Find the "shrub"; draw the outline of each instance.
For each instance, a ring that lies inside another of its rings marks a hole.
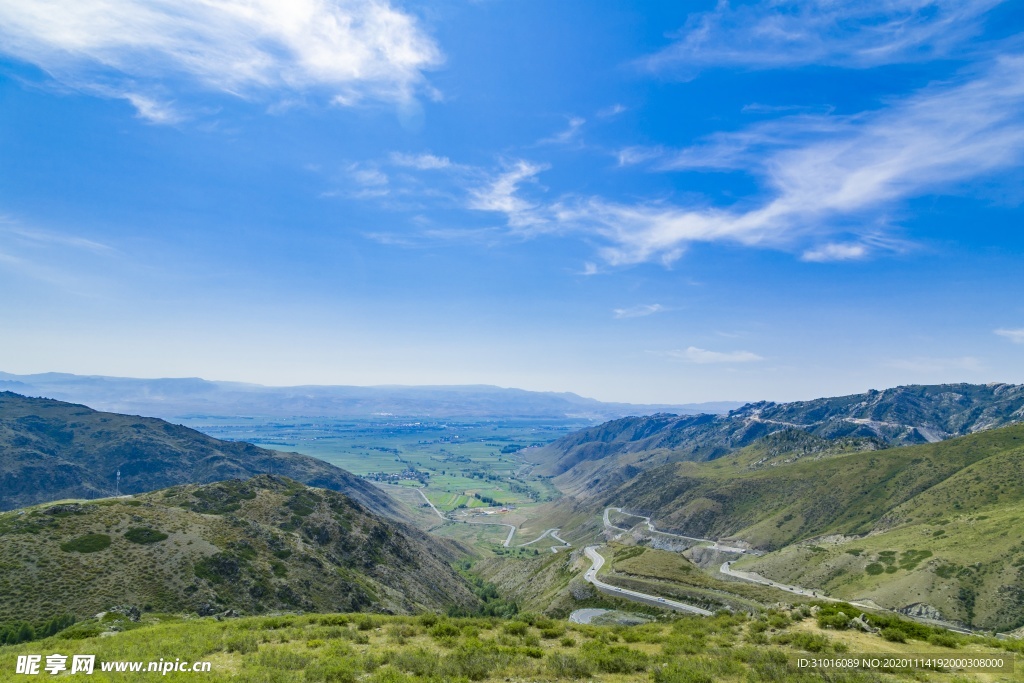
[[[444,621],[436,624],[429,629],[428,632],[430,636],[436,639],[449,638],[455,638],[459,636],[461,632],[459,627],[453,623],[448,621]]]
[[[36,636],[35,630],[30,623],[19,621],[5,625],[0,625],[0,645],[13,645],[34,640]]]
[[[512,655],[489,643],[475,641],[462,646],[443,661],[444,669],[442,679],[447,680],[457,676],[465,677],[473,681],[482,680],[489,677],[496,671],[509,665],[514,660]]]
[[[599,670],[606,673],[630,673],[645,670],[648,665],[648,657],[642,652],[623,646],[606,647],[592,641],[583,647],[583,655]]]
[[[328,661],[316,661],[305,670],[305,680],[310,681],[330,683],[357,683],[360,673],[359,668],[350,660],[332,660]]]
[[[931,644],[949,648],[955,648],[959,646],[959,639],[951,633],[934,633],[928,637],[927,641]]]
[[[253,634],[244,633],[246,634],[233,634],[227,637],[224,642],[224,649],[228,652],[237,652],[241,654],[246,654],[258,651],[258,638]]]
[[[684,661],[674,662],[667,666],[654,669],[653,679],[654,683],[714,683],[714,680],[710,674],[694,666],[695,662]]]
[[[61,550],[68,552],[73,552],[88,553],[101,551],[109,547],[111,543],[111,537],[105,534],[87,534],[80,537],[68,541],[60,546]]]
[[[820,628],[826,629],[830,628],[838,630],[842,630],[848,628],[850,619],[845,613],[841,612],[834,614],[818,613],[817,622]]]
[[[277,648],[263,650],[257,657],[256,660],[259,665],[267,668],[294,671],[303,670],[309,663],[311,658],[307,655],[287,649]]]
[[[74,616],[66,614],[54,617],[47,621],[37,632],[37,638],[43,638],[48,637],[56,634],[73,625],[76,620]]]
[[[505,625],[503,630],[509,635],[524,636],[528,631],[528,624],[520,621],[513,621]]]
[[[124,535],[125,539],[133,543],[145,545],[159,542],[168,538],[168,535],[159,531],[149,528],[130,528]]]
[[[574,656],[560,653],[554,653],[548,656],[547,663],[547,668],[550,673],[558,678],[578,679],[587,677],[591,675],[592,669],[586,661]]]
[[[907,639],[906,633],[900,629],[891,627],[887,627],[880,631],[880,636],[886,640],[892,642],[905,643]]]
[[[870,575],[878,575],[882,574],[885,570],[885,566],[881,564],[876,562],[867,565],[865,569],[866,573]]]

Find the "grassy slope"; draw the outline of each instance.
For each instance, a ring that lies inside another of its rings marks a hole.
[[[680,553],[659,550],[642,546],[611,542],[603,553],[609,561],[602,569],[601,577],[605,582],[645,593],[670,597],[711,610],[726,608],[737,610],[756,610],[777,602],[805,602],[802,598],[769,587],[720,579],[701,570]]]
[[[955,649],[921,641],[889,642],[875,635],[846,631],[825,631],[801,613],[773,612],[752,620],[743,615],[707,619],[691,617],[633,627],[586,626],[527,616],[519,620],[351,615],[284,616],[227,620],[145,617],[142,625],[125,622],[83,623],[42,642],[0,648],[0,671],[12,671],[17,655],[40,653],[95,653],[98,665],[90,680],[128,682],[152,680],[154,673],[101,673],[99,663],[113,661],[155,661],[162,659],[211,662],[211,673],[169,673],[160,680],[175,681],[301,682],[434,683],[461,681],[544,681],[580,679],[610,683],[741,682],[749,681],[806,682],[823,680],[868,683],[909,680],[907,676],[868,672],[854,675],[797,672],[787,665],[789,656],[813,653],[912,653],[945,656],[1008,656],[996,643],[973,638],[948,641]],[[1024,681],[1024,672],[988,676],[927,673],[927,680],[938,683],[972,681]],[[110,627],[131,629],[104,637],[95,637],[99,631]]]
[[[40,507],[0,515],[0,621],[19,619],[34,621],[65,612],[82,617],[119,605],[179,612],[197,611],[205,602],[218,610],[232,608],[249,614],[278,609],[417,611],[423,609],[442,610],[451,605],[471,606],[477,603],[465,583],[449,565],[457,558],[453,546],[402,524],[386,521],[340,493],[307,487],[287,479],[264,475],[243,481],[238,480],[203,486],[184,486],[124,499]],[[131,529],[151,529],[167,537],[143,544],[132,542]]]
[[[1024,513],[1024,426],[1013,426],[938,443],[873,452],[838,455],[819,460],[805,458],[779,467],[752,467],[764,455],[752,451],[706,463],[677,463],[643,473],[606,500],[654,516],[659,528],[709,537],[738,537],[771,551],[822,536],[838,536],[815,551],[792,548],[756,561],[756,568],[782,581],[835,590],[847,597],[869,597],[888,607],[901,607],[920,602],[937,607],[945,617],[988,628],[1009,629],[1024,621],[1024,554],[1019,531]],[[909,551],[933,553],[911,566],[877,574],[866,574],[868,564],[877,563],[879,552],[890,552],[900,559]],[[846,546],[870,550],[861,556],[846,554]]]
[[[174,425],[159,419],[99,412],[80,405],[46,399],[28,398],[8,392],[0,392],[0,511],[61,499],[106,497],[114,494],[115,472],[121,470],[120,493],[140,493],[188,483],[206,483],[270,472],[292,478],[309,485],[345,492],[376,511],[400,518],[399,507],[377,488],[344,470],[305,455],[267,450],[246,443],[221,441],[179,425]]]

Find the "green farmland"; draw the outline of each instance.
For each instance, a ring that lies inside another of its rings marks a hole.
[[[219,439],[245,441],[271,449],[297,452],[319,458],[361,476],[384,478],[388,475],[398,476],[382,483],[420,488],[434,506],[443,511],[494,505],[529,506],[558,497],[557,491],[547,482],[529,476],[530,467],[521,449],[545,444],[589,424],[578,421],[548,421],[514,420],[464,422],[385,417],[369,420],[337,420],[322,418],[298,418],[291,420],[204,417],[187,420],[189,425]]]

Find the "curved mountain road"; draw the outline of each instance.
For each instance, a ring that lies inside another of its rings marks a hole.
[[[706,616],[713,616],[712,612],[695,606],[680,602],[606,584],[598,578],[598,573],[606,560],[597,551],[598,546],[587,546],[584,551],[586,555],[592,562],[592,566],[583,577],[600,591],[610,595],[658,607],[671,609]]]
[[[560,549],[573,547],[570,543],[559,537],[556,533],[560,531],[560,528],[552,528],[546,530],[538,537],[530,541],[516,545],[519,547],[524,547],[530,545],[539,541],[550,535],[550,536],[564,545],[561,546],[553,546],[551,549],[552,552],[556,552]]]
[[[605,527],[615,529],[621,531],[629,531],[611,523],[609,516],[609,511],[614,511],[644,520],[649,531],[663,535],[675,537],[700,543],[708,543],[710,548],[716,550],[724,552],[743,554],[750,552],[746,549],[730,546],[721,545],[719,541],[695,537],[686,536],[657,530],[652,523],[650,517],[626,512],[622,508],[616,507],[609,507],[604,510],[603,518]]]

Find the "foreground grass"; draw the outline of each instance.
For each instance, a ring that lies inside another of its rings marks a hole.
[[[1024,681],[1024,673],[984,675],[861,673],[823,675],[796,671],[788,663],[792,654],[935,652],[1011,654],[998,648],[1008,644],[962,637],[942,644],[913,641],[902,643],[867,634],[823,630],[805,607],[792,611],[771,611],[756,617],[722,614],[709,619],[685,617],[670,621],[627,627],[576,625],[528,614],[511,621],[494,618],[445,618],[430,614],[413,617],[355,614],[274,616],[224,620],[147,616],[140,625],[126,621],[84,622],[46,640],[0,648],[0,680],[15,680],[14,663],[18,654],[97,654],[97,662],[118,660],[155,661],[160,659],[211,662],[211,673],[168,673],[162,680],[226,680],[268,683],[297,681],[390,683],[417,682],[589,680],[615,682],[693,683],[821,680],[855,682],[917,680],[940,681]],[[90,681],[152,681],[152,673],[102,673],[98,667]],[[126,629],[100,638],[99,632],[113,628]]]

